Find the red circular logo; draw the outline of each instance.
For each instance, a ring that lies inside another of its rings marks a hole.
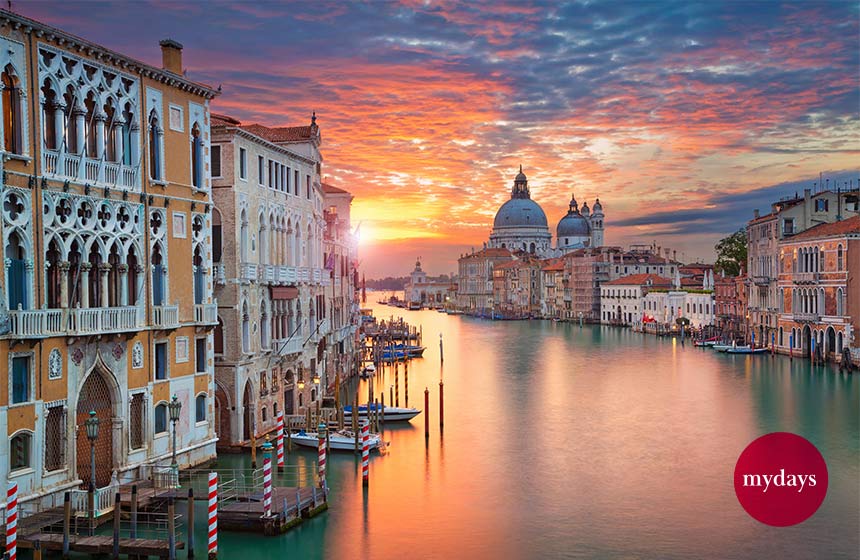
[[[789,432],[776,432],[759,437],[747,446],[738,459],[734,473],[734,487],[739,502],[750,516],[767,525],[783,527],[801,523],[815,513],[825,498],[828,484],[828,475],[826,463],[817,448],[805,438]]]

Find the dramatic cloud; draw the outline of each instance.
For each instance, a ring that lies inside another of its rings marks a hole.
[[[788,3],[580,2],[469,2],[406,0],[400,2],[198,3],[30,3],[15,9],[156,65],[160,60],[156,41],[168,36],[185,44],[184,61],[190,78],[224,87],[212,109],[251,122],[280,125],[304,124],[315,109],[323,132],[326,180],[355,193],[354,218],[362,223],[363,257],[368,276],[404,273],[418,254],[431,272],[451,272],[458,254],[486,240],[496,208],[506,199],[517,165],[523,163],[534,195],[553,223],[561,217],[572,190],[580,201],[600,197],[605,209],[608,244],[658,241],[688,258],[712,258],[713,241],[743,225],[755,207],[765,211],[773,200],[816,183],[821,172],[835,182],[858,184],[857,159],[860,154],[857,72],[860,62],[858,4],[845,2]]]

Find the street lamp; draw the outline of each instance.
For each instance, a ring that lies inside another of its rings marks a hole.
[[[86,434],[90,443],[91,453],[91,473],[89,484],[89,502],[90,532],[93,533],[94,529],[94,497],[96,472],[95,451],[95,443],[98,437],[99,429],[99,420],[94,410],[89,411],[89,417],[85,422]]]
[[[176,459],[176,425],[180,417],[182,403],[178,400],[176,395],[173,395],[171,401],[168,405],[170,421],[171,421],[173,428],[172,453],[172,468],[177,472],[178,466]]]

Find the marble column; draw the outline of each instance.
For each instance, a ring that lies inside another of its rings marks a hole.
[[[120,264],[118,267],[120,282],[119,306],[128,306],[128,274],[129,266],[126,264]]]
[[[85,262],[80,264],[80,299],[79,306],[82,308],[89,308],[89,275],[92,268],[92,264],[88,262]]]
[[[101,307],[110,307],[109,288],[109,273],[112,267],[111,263],[101,263],[99,266],[100,279],[101,285]]]

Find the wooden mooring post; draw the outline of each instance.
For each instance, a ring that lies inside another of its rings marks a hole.
[[[425,434],[425,439],[429,438],[429,389],[425,387],[424,396],[424,400],[425,406],[424,404]]]
[[[439,420],[440,432],[444,425],[444,385],[442,380],[440,380],[439,385],[439,408],[440,406],[439,415]]]
[[[187,513],[186,517],[187,525],[187,558],[192,560],[195,556],[194,547],[194,497],[193,488],[188,488]]]
[[[113,514],[113,559],[118,560],[120,553],[120,532],[121,510],[121,497],[120,492],[116,492],[115,497],[115,502]]]
[[[71,499],[71,493],[67,491],[64,495],[64,508],[63,531],[63,542],[62,555],[65,560],[69,557],[70,547]]]

